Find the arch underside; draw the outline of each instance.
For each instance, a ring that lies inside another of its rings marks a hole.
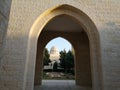
[[[52,37],[51,37],[48,39],[46,41],[44,36],[44,43],[38,43],[40,38],[41,39],[43,40],[43,39],[39,37],[42,37],[42,29],[44,33],[44,28],[46,24],[50,22],[50,20],[60,15],[67,15],[75,19],[78,23],[83,29],[83,30],[86,34],[87,35],[87,39],[85,40],[89,40],[86,42],[82,43],[81,46],[85,44],[89,53],[87,54],[89,54],[87,59],[91,61],[88,63],[92,63],[90,64],[92,75],[92,84],[93,90],[102,90],[102,75],[101,71],[100,50],[100,45],[99,34],[97,30],[97,29],[94,24],[88,16],[81,11],[76,8],[73,7],[68,5],[62,5],[56,8],[52,9],[51,9],[42,14],[35,22],[31,29],[29,37],[28,50],[28,58],[27,56],[28,65],[26,70],[27,72],[27,79],[26,90],[30,90],[29,88],[31,84],[32,88],[34,83],[30,81],[34,81],[35,65],[36,55],[36,50],[38,50],[37,52],[41,52],[41,55],[43,50],[41,48],[40,51],[37,47],[37,44],[39,44],[44,48],[46,44],[49,40],[50,39],[52,39],[58,36],[58,34],[56,34],[56,36]],[[59,36],[60,36],[64,37],[69,40],[73,45],[74,47],[74,42],[70,41],[71,39],[70,39],[64,35],[62,36],[62,32],[61,35],[59,32]],[[85,33],[79,33],[75,32],[82,35],[77,35],[83,37],[79,39],[85,39],[84,36],[81,36]],[[81,84],[82,84],[79,79],[76,79],[76,83]],[[32,61],[33,67],[30,67]],[[79,43],[80,40],[78,40],[74,39]],[[43,63],[38,60],[39,61],[37,62],[42,64]],[[78,56],[80,56],[76,54],[76,58]],[[51,33],[54,33],[54,36],[55,34],[54,32],[50,32]],[[76,65],[76,70],[78,70],[77,67]],[[48,32],[47,31],[45,32],[50,33]],[[76,44],[79,45],[81,45],[80,44]],[[81,49],[80,47],[79,51]],[[80,41],[83,42],[82,40]],[[86,44],[84,43],[88,43]],[[34,58],[33,56],[34,54]],[[39,66],[41,67],[43,66]],[[40,72],[39,74],[41,74]],[[77,48],[76,49],[77,51]],[[84,49],[85,51],[85,48]]]

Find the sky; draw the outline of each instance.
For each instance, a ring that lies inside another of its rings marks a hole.
[[[70,43],[68,43],[70,42],[65,39],[60,37],[54,39],[49,42],[48,43],[46,46],[46,47],[48,50],[49,52],[52,46],[56,46],[59,50],[60,51],[64,50],[65,49],[67,51],[71,50],[71,46],[72,47]]]

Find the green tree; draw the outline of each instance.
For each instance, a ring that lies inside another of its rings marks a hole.
[[[69,50],[67,54],[66,55],[65,60],[66,66],[66,70],[70,71],[71,68],[74,68],[74,58],[73,53]]]
[[[74,56],[72,52],[70,50],[66,53],[65,49],[64,51],[61,51],[60,54],[60,64],[63,69],[64,67],[65,72],[71,71],[69,70],[72,68],[74,68]]]
[[[48,65],[50,61],[49,58],[50,56],[47,48],[44,49],[43,58],[43,65]]]
[[[65,60],[66,54],[67,54],[65,50],[61,51],[60,52],[60,62],[61,68],[64,68],[65,70]]]
[[[58,63],[56,61],[53,66],[53,71],[57,71],[58,67]]]

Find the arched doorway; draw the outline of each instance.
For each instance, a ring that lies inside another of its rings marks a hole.
[[[76,72],[79,73],[77,77],[76,75],[76,84],[81,85],[87,85],[92,83],[93,90],[102,90],[102,77],[101,68],[100,45],[99,34],[97,30],[97,29],[94,24],[88,16],[78,9],[68,5],[63,5],[59,6],[57,8],[51,9],[46,12],[38,18],[31,29],[28,45],[28,56],[27,60],[29,64],[28,65],[26,70],[27,74],[27,81],[26,90],[28,90],[27,87],[28,89],[30,84],[32,87],[34,82],[30,82],[34,80],[35,62],[36,54],[37,44],[39,44],[39,39],[41,39],[43,41],[47,41],[49,39],[45,40],[45,36],[43,39],[41,38],[43,33],[47,32],[49,36],[59,35],[55,32],[52,32],[52,28],[50,31],[51,26],[49,22],[57,17],[68,17],[70,18],[78,24],[74,26],[77,27],[78,27],[79,24],[79,30],[75,31],[76,33],[76,35],[70,37],[72,38],[75,43],[76,47],[75,49],[79,51],[77,52],[76,53],[76,58],[80,59],[80,58],[85,60],[75,60],[77,61],[86,61],[86,59],[89,63],[89,65],[85,64],[87,63],[86,62],[82,62],[80,63],[81,65],[76,65]],[[84,73],[84,70],[79,70],[84,66],[88,65],[86,70]],[[59,33],[60,35],[65,34],[65,32],[61,32],[63,33]],[[79,54],[83,54],[83,57],[80,57]],[[90,81],[88,84],[87,81],[85,81],[89,79]],[[80,51],[83,52],[83,51],[86,53],[79,53]],[[43,44],[44,47],[44,43],[43,42],[39,45],[41,45]],[[83,46],[82,47],[81,49],[79,45]],[[80,39],[77,38],[80,36]],[[72,30],[73,31],[77,29]],[[82,65],[84,63],[85,65]],[[83,71],[82,74],[81,71]],[[89,77],[88,78],[88,79],[85,78]],[[65,31],[67,32],[66,29]],[[73,38],[76,37],[75,39]],[[55,26],[54,28],[56,28]],[[44,35],[46,36],[48,35]],[[87,50],[87,54],[86,52]],[[78,52],[78,56],[77,54]],[[31,56],[32,54],[32,58]],[[32,64],[32,68],[31,66]],[[88,77],[87,75],[88,73]],[[54,24],[54,21],[53,22]],[[82,67],[79,67],[80,66]],[[82,77],[84,78],[81,78]],[[91,79],[93,80],[90,80]]]
[[[56,85],[61,88],[63,87],[64,83],[69,82],[73,84],[71,85],[75,85],[75,63],[74,65],[75,57],[75,53],[74,48],[70,42],[64,38],[62,37],[58,37],[54,38],[48,42],[44,49],[43,56],[43,65],[42,72],[43,70],[42,77],[42,82],[41,87],[45,87],[44,86],[51,88],[48,86],[52,83],[55,83],[51,86],[53,87],[57,86]],[[40,85],[35,85],[35,88],[40,87]],[[36,70],[35,72],[37,72]],[[38,80],[37,78],[36,80]],[[37,63],[36,64],[37,66]],[[66,86],[67,88],[67,85]]]

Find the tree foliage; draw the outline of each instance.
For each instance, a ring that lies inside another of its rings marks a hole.
[[[58,63],[56,61],[53,66],[53,71],[57,71],[58,67]]]
[[[49,58],[50,56],[47,48],[44,49],[43,58],[43,65],[48,65],[50,61]]]
[[[61,51],[60,54],[60,64],[62,68],[65,68],[65,60],[66,54],[67,54],[65,50],[63,51]]]
[[[69,52],[67,53],[65,58],[66,64],[66,68],[73,68],[74,66],[74,57],[71,51],[67,51]]]
[[[72,52],[70,51],[67,52],[67,54],[65,50],[63,51],[61,51],[60,54],[60,64],[62,68],[64,68],[65,71],[68,71],[72,68],[74,68],[74,56]]]

